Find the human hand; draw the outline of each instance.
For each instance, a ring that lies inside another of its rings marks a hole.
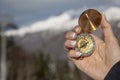
[[[103,15],[102,14],[101,28],[103,32],[104,36],[104,41],[97,37],[96,35],[90,34],[94,39],[96,44],[95,45],[95,50],[92,55],[91,55],[87,57],[83,57],[85,58],[81,60],[79,57],[80,57],[80,52],[76,51],[75,49],[76,45],[76,41],[77,35],[81,33],[81,29],[78,25],[75,29],[75,32],[67,32],[66,37],[67,41],[66,39],[65,46],[68,51],[69,48],[69,52],[68,54],[71,59],[80,70],[84,72],[91,77],[96,80],[103,80],[108,72],[109,72],[110,68],[117,62],[120,60],[120,48],[117,40],[112,31],[111,25],[109,24]]]

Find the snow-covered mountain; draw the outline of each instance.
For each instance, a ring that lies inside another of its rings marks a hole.
[[[23,27],[18,30],[10,31],[6,32],[6,35],[9,36],[16,36],[15,39],[16,43],[21,46],[29,53],[30,53],[41,50],[47,53],[49,53],[53,55],[51,56],[57,57],[64,58],[66,54],[64,53],[66,53],[63,48],[64,43],[65,39],[65,35],[66,31],[70,30],[75,27],[74,26],[78,24],[77,21],[79,16],[84,9],[85,11],[85,8],[77,10],[70,10],[63,13],[61,15],[50,17],[48,19],[41,21],[36,22],[30,25],[26,25],[26,27]],[[120,32],[120,8],[116,7],[112,7],[103,11],[107,18],[111,23],[113,27],[114,32],[118,34],[116,35],[120,38],[119,34]],[[98,30],[96,33],[97,34],[101,37],[102,36]],[[28,26],[30,27],[27,27]]]

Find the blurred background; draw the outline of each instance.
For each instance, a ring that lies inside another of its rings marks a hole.
[[[76,68],[73,63],[69,60],[67,56],[67,52],[65,52],[63,47],[64,45],[65,37],[65,33],[69,30],[73,30],[74,26],[78,24],[78,19],[81,13],[85,10],[91,8],[99,10],[102,13],[104,13],[108,20],[111,24],[114,32],[120,43],[120,0],[0,0],[0,80],[93,80],[81,71]],[[103,36],[100,29],[95,32],[96,36],[97,35],[101,38],[103,38]]]

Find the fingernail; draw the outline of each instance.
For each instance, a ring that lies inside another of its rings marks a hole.
[[[79,27],[75,28],[75,31],[78,33],[80,33],[80,29],[78,28]]]
[[[71,45],[73,46],[76,45],[76,41],[71,41]]]
[[[75,35],[77,34],[73,33],[69,36],[71,36],[71,38],[75,38]]]
[[[79,57],[82,55],[80,52],[76,52],[76,56]]]

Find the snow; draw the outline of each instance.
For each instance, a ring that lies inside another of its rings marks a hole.
[[[77,22],[79,15],[80,13],[81,15],[81,9],[77,10],[71,10],[63,12],[61,15],[56,16],[52,16],[48,18],[45,20],[40,21],[33,23],[30,25],[25,25],[20,28],[17,30],[12,30],[8,31],[5,33],[7,37],[8,36],[24,36],[26,34],[39,32],[47,30],[58,30],[58,32],[60,32],[64,30],[67,30],[74,27],[74,26],[78,24],[78,20]],[[109,21],[112,20],[120,20],[120,8],[118,7],[111,7],[103,11],[105,15]]]

